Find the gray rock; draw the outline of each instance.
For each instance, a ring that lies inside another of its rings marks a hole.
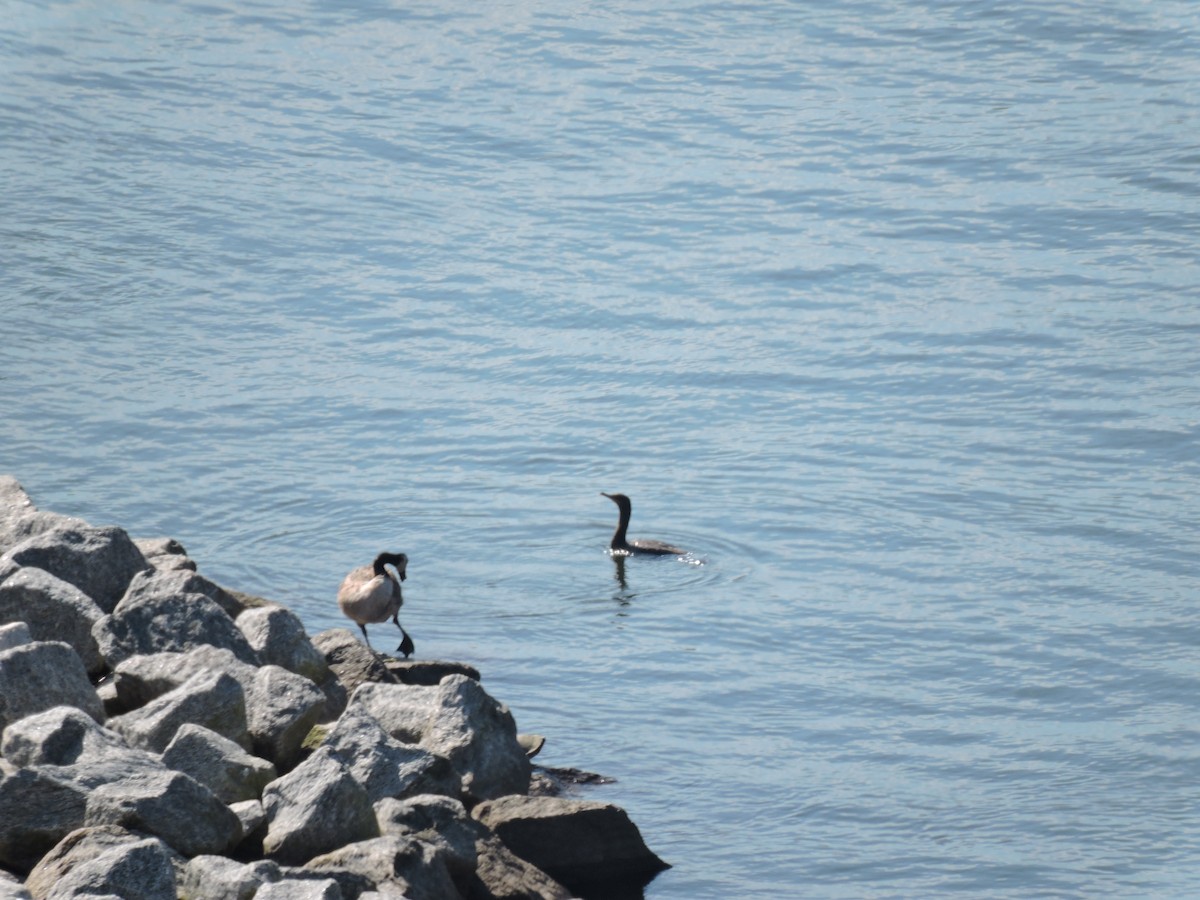
[[[274,762],[280,771],[287,771],[299,761],[303,742],[311,729],[320,719],[325,708],[325,695],[308,679],[275,665],[267,665],[255,670],[251,683],[246,688],[249,726],[255,753]]]
[[[21,645],[0,653],[0,733],[10,724],[32,714],[60,705],[74,706],[98,721],[104,719],[102,706],[78,655],[69,645],[54,640]]]
[[[22,566],[39,568],[73,585],[87,595],[106,613],[111,612],[124,594],[134,575],[150,566],[124,530],[114,526],[95,527],[83,525],[65,525],[30,536],[8,550],[4,557]]]
[[[578,893],[588,894],[616,883],[644,884],[668,866],[646,847],[638,830],[623,810],[611,804],[554,797],[508,796],[478,804],[471,814],[495,833],[513,853],[544,871]]]
[[[23,883],[13,875],[0,869],[0,900],[32,900],[31,896],[24,887]]]
[[[118,826],[80,828],[66,837],[30,871],[26,884],[34,900],[62,900],[82,896],[111,895],[127,900],[176,900],[175,867],[176,857],[161,841],[132,833]]]
[[[19,646],[34,642],[28,624],[22,621],[11,621],[6,624],[0,626],[0,652]]]
[[[567,900],[577,896],[545,872],[514,854],[494,834],[477,842],[478,863],[476,876],[484,887],[482,892],[474,895],[488,897],[497,900]],[[641,897],[641,892],[617,892],[614,897]]]
[[[233,804],[248,800],[258,800],[265,786],[277,777],[276,769],[270,762],[251,755],[229,738],[200,725],[189,723],[180,727],[163,753],[162,759],[165,765],[190,776],[206,787],[225,803]]]
[[[86,794],[82,789],[56,780],[35,770],[18,768],[0,759],[0,844],[0,866],[24,872],[31,868],[65,836],[85,824]]]
[[[235,814],[241,823],[243,838],[243,845],[249,842],[257,842],[259,849],[266,832],[266,815],[265,810],[260,800],[256,799],[232,803],[229,807]]]
[[[86,793],[85,825],[117,825],[160,838],[184,856],[222,852],[241,839],[241,826],[237,816],[206,788],[188,776],[166,767],[156,755],[127,746],[117,734],[99,725],[75,708],[57,707],[16,722],[5,731],[2,745],[4,758],[18,766],[31,767],[43,775],[79,788]]]
[[[39,512],[20,484],[11,476],[0,476],[0,554],[4,554],[10,549],[30,537],[58,527],[67,526],[86,527],[87,523],[80,519],[49,512]]]
[[[249,609],[237,616],[236,623],[262,662],[274,664],[305,677],[318,684],[329,678],[330,672],[324,658],[309,639],[299,618],[285,607],[272,605]]]
[[[447,850],[442,846],[427,843],[409,836],[392,835],[350,843],[312,859],[305,868],[318,873],[328,870],[351,873],[365,878],[379,890],[397,892],[409,900],[460,900],[463,896],[451,876],[447,863]]]
[[[320,748],[291,772],[268,785],[263,794],[263,803],[268,819],[268,828],[263,848],[266,854],[286,864],[302,864],[317,855],[331,851],[347,843],[378,836],[378,826],[371,803],[364,788],[355,780],[344,763],[329,748]]]
[[[461,791],[461,778],[446,759],[414,745],[401,743],[388,735],[376,720],[361,707],[346,710],[329,732],[323,744],[344,760],[352,775],[365,789],[371,801],[415,795],[435,793],[458,797]]]
[[[107,726],[122,737],[132,746],[160,753],[164,751],[179,729],[189,724],[200,725],[244,747],[250,746],[245,697],[241,684],[228,674],[212,670],[196,674],[178,687],[137,710],[109,719]]]
[[[388,680],[404,684],[436,686],[447,676],[456,674],[463,675],[476,681],[481,681],[480,673],[475,667],[461,662],[438,660],[399,660],[388,658],[385,666],[392,677]]]
[[[22,566],[0,584],[0,622],[25,621],[34,639],[41,641],[62,641],[72,646],[79,655],[89,673],[100,673],[105,667],[105,662],[99,651],[92,629],[105,614],[92,599],[73,585],[41,569]]]
[[[161,599],[197,594],[201,594],[214,602],[234,620],[245,609],[240,601],[231,593],[192,569],[176,567],[168,567],[141,572],[132,579],[122,600]]]
[[[387,799],[376,803],[376,813],[383,835],[408,835],[430,843],[443,843],[448,850],[447,863],[452,877],[463,896],[498,898],[506,900],[564,900],[572,896],[567,889],[538,868],[514,855],[486,826],[471,817],[460,802],[444,796],[423,795],[401,800]]]
[[[93,631],[101,652],[113,669],[131,656],[164,652],[184,652],[205,645],[229,650],[240,660],[251,665],[258,665],[257,656],[228,614],[213,600],[201,593],[159,594],[137,592],[121,600],[110,615],[98,621]]]
[[[384,662],[363,644],[361,640],[347,629],[337,628],[319,633],[312,638],[313,645],[323,655],[333,676],[320,685],[326,693],[329,703],[327,711],[331,718],[336,718],[344,709],[349,697],[360,684],[375,682],[394,682]]]
[[[7,727],[0,743],[0,753],[8,762],[21,767],[67,767],[82,763],[81,775],[94,768],[98,774],[98,780],[83,778],[83,787],[90,787],[102,782],[112,772],[100,773],[98,768],[107,763],[133,771],[143,767],[158,768],[162,763],[155,755],[129,747],[120,736],[99,724],[91,717],[76,707],[58,706],[23,718]]]
[[[252,900],[264,885],[280,880],[281,875],[279,866],[271,861],[240,863],[222,856],[200,855],[188,861],[178,880],[179,895],[190,900]]]
[[[202,672],[218,671],[228,674],[241,684],[245,696],[247,720],[253,753],[272,762],[283,772],[299,761],[303,740],[322,714],[325,701],[324,694],[307,679],[276,666],[254,667],[241,662],[231,652],[205,646],[183,653],[148,654],[132,657],[119,665],[113,676],[119,707],[136,707],[178,687],[186,679]]]
[[[286,878],[276,882],[265,884],[254,896],[255,900],[342,900],[346,896],[335,879],[312,879]]]
[[[197,567],[195,562],[188,556],[184,547],[177,540],[170,538],[152,538],[148,539],[134,539],[135,544],[146,559],[156,570],[165,571],[181,569],[195,571]]]
[[[516,725],[507,707],[491,698],[476,681],[454,674],[435,687],[365,684],[356,689],[348,708],[360,706],[377,719],[389,734],[402,742],[418,744],[431,752],[448,758],[462,778],[465,793],[473,800],[489,799],[515,793],[522,794],[528,790],[532,766],[517,739]]]

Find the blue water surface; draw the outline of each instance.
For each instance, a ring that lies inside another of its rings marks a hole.
[[[1200,7],[1186,2],[959,2],[510,4],[67,1],[0,4],[0,471],[17,476],[40,507],[181,541],[210,578],[290,604],[312,632],[344,624],[332,599],[343,574],[385,548],[410,554],[404,620],[421,656],[469,661],[527,731],[548,736],[540,761],[615,777],[584,795],[626,807],[653,849],[674,865],[646,888],[646,898],[1189,897],[1200,887],[1200,542]],[[633,497],[632,535],[672,540],[689,558],[613,560],[605,552],[616,511],[600,490]]]

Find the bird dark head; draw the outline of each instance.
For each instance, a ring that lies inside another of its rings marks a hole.
[[[602,495],[608,498],[618,505],[618,507],[628,507],[632,504],[627,496],[623,494],[617,493],[612,494],[601,492]]]
[[[373,567],[376,574],[383,574],[383,566],[391,564],[397,569],[401,581],[406,580],[406,568],[408,559],[406,554],[383,552],[378,555],[374,561]]]

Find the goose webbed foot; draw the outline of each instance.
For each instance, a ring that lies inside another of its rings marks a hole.
[[[401,626],[402,639],[398,647],[396,652],[403,654],[404,658],[408,659],[410,655],[415,651],[415,646],[409,634]]]

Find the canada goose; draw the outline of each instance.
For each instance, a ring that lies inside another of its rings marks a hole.
[[[636,555],[670,555],[679,556],[687,554],[685,550],[660,541],[639,539],[630,541],[625,537],[631,514],[631,501],[625,494],[611,494],[600,492],[619,506],[619,521],[610,543],[612,554],[621,556]]]
[[[337,597],[339,607],[343,614],[359,625],[368,647],[371,647],[366,628],[367,624],[385,622],[389,617],[400,629],[402,638],[398,651],[408,658],[415,648],[411,638],[399,623],[398,612],[403,603],[400,582],[406,579],[407,556],[402,553],[383,552],[376,557],[372,565],[367,565],[356,568],[347,575],[340,586]],[[386,568],[390,564],[399,574],[399,581]]]

